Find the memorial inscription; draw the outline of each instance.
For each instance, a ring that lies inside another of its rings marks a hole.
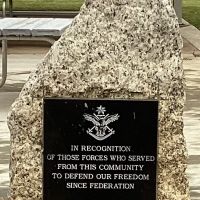
[[[98,100],[60,99],[46,98],[44,101],[44,154],[43,177],[43,200],[52,200],[56,199],[61,200],[78,200],[76,199],[89,200],[95,199],[97,200],[104,199],[129,200],[135,197],[138,200],[156,200],[156,176],[157,154],[157,132],[158,110],[158,101],[152,101],[114,100]]]

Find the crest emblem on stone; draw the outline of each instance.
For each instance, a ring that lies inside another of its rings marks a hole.
[[[96,113],[93,113],[93,115],[87,114],[85,114],[83,115],[85,119],[86,120],[93,123],[93,127],[87,129],[87,133],[93,137],[97,140],[101,141],[107,138],[115,133],[115,132],[112,127],[111,129],[109,126],[110,122],[111,123],[118,120],[120,116],[121,115],[115,114],[113,115],[105,114],[106,112],[106,108],[101,105],[98,107],[97,108]]]

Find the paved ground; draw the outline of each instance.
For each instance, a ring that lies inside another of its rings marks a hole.
[[[6,118],[9,107],[17,96],[21,88],[30,72],[34,67],[42,58],[48,50],[48,47],[23,47],[17,46],[9,49],[8,65],[9,69],[8,80],[6,84],[0,91],[0,200],[1,200],[1,196],[5,198],[8,190],[9,182],[8,168],[9,164],[9,132],[6,123]],[[184,40],[184,48],[183,52],[184,60],[184,67],[186,76],[187,86],[187,100],[185,108],[184,119],[185,126],[184,131],[187,142],[188,149],[189,155],[189,164],[187,172],[190,182],[191,194],[192,200],[200,200],[200,136],[199,132],[200,128],[200,57],[194,57],[193,53],[198,54],[197,49],[193,46],[186,40]]]
[[[0,89],[0,200],[1,200],[1,197],[6,197],[8,189],[9,181],[9,175],[8,171],[9,165],[9,133],[6,122],[7,113],[10,106],[14,100],[18,95],[21,88],[28,76],[31,70],[33,70],[35,66],[43,57],[49,48],[47,47],[24,47],[17,46],[9,48],[8,65],[8,79],[5,86]],[[1,59],[0,62],[1,64]]]
[[[189,177],[191,194],[192,200],[200,200],[200,133],[200,96],[200,57],[194,57],[191,53],[195,51],[191,48],[190,50],[190,46],[187,42],[184,49],[184,66],[186,78],[186,82],[187,86],[186,91],[187,99],[185,107],[184,118],[185,127],[184,128],[184,132],[186,139],[188,150],[189,155],[189,159],[188,163],[189,163],[187,172]]]

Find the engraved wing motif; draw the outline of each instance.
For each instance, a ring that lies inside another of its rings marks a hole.
[[[83,115],[86,120],[91,122],[96,126],[100,126],[101,125],[97,120],[99,119],[95,119],[95,117],[91,115],[87,114],[85,114]]]
[[[113,122],[119,119],[120,116],[117,114],[109,116],[108,115],[107,119],[104,120],[103,125],[106,126],[112,122]]]

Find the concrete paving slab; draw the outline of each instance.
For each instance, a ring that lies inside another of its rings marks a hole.
[[[0,92],[0,112],[1,110],[0,115],[0,122],[2,121],[6,121],[8,110],[11,104],[13,103],[14,99],[16,99],[19,93],[20,92]],[[0,131],[2,131],[1,128],[0,126]]]
[[[200,58],[194,57],[193,53],[196,49],[190,42],[184,39],[184,46],[183,53],[184,63],[183,61],[185,71],[186,83],[186,98],[187,98],[185,106],[184,117],[184,131],[189,157],[188,162],[189,164],[187,170],[187,174],[189,178],[190,188],[191,200],[200,200],[200,136],[199,132],[200,128]]]
[[[182,37],[189,41],[192,45],[200,51],[200,31],[195,27],[191,25],[186,26],[181,28],[181,33]]]
[[[8,78],[4,87],[0,89],[0,199],[6,198],[8,192],[9,186],[9,165],[10,143],[10,139],[9,130],[7,126],[7,114],[9,109],[11,105],[18,96],[21,89],[23,85],[27,79],[30,73],[41,60],[45,55],[49,49],[49,47],[37,47],[19,46],[15,46],[9,49],[8,62]],[[1,57],[0,62],[1,64]]]
[[[21,89],[24,83],[27,79],[30,73],[41,60],[49,50],[49,47],[39,47],[17,46],[13,46],[12,48],[8,48],[9,52],[8,57],[8,74],[6,83],[4,87],[0,89],[0,93],[3,92],[20,92]],[[0,64],[1,62],[1,57],[0,59]]]

